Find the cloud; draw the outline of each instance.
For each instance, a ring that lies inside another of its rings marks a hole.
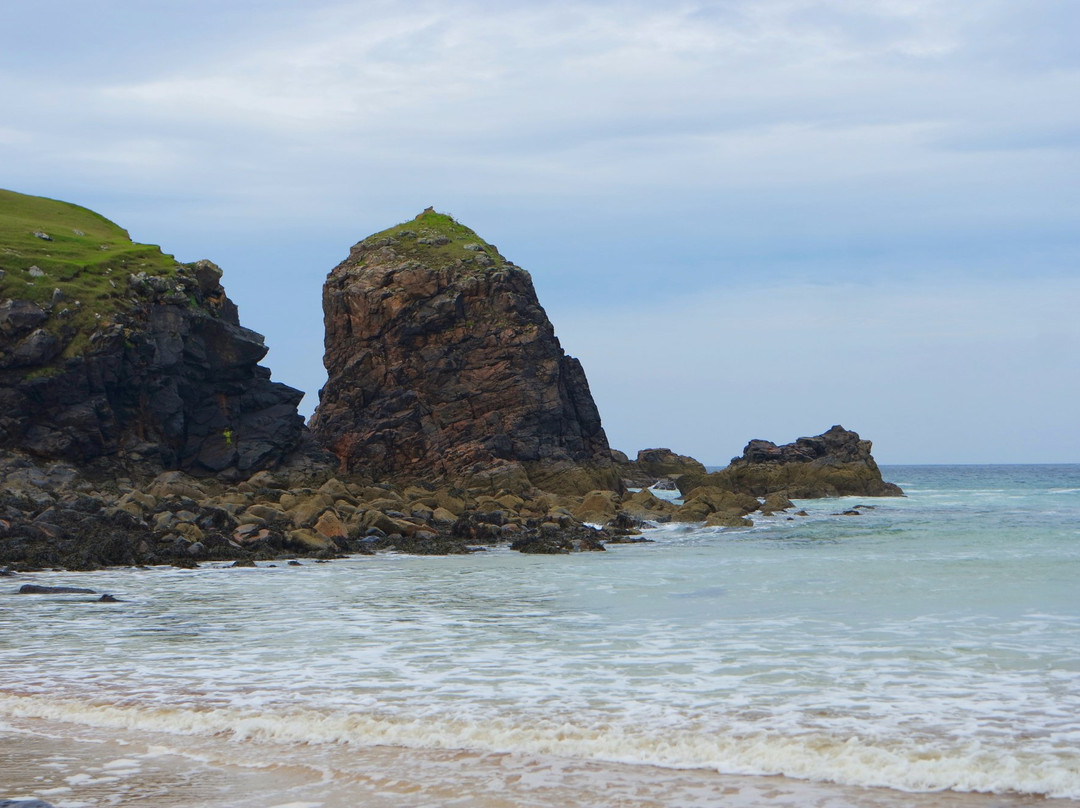
[[[1080,323],[1072,313],[1080,295],[1080,278],[1063,277],[962,284],[941,279],[917,284],[888,281],[735,287],[641,306],[596,311],[568,310],[552,313],[563,347],[581,357],[613,444],[630,451],[656,444],[668,445],[718,464],[739,453],[747,440],[758,437],[783,442],[842,423],[875,441],[881,462],[992,462],[1011,455],[1045,463],[1080,457],[1080,436],[1061,427],[1080,392],[1080,380],[1059,361],[1080,351]]]
[[[267,334],[274,377],[314,392],[321,383],[319,284],[352,243],[432,205],[452,212],[530,270],[561,334],[563,317],[604,398],[604,412],[625,448],[651,434],[650,414],[661,404],[632,392],[635,371],[695,403],[694,423],[706,423],[706,408],[730,399],[732,425],[717,460],[738,450],[748,431],[783,440],[843,418],[888,435],[902,409],[914,424],[946,426],[934,396],[962,400],[978,389],[1004,419],[1021,412],[1019,388],[990,396],[995,368],[959,360],[978,343],[951,332],[935,344],[909,332],[942,299],[967,312],[963,291],[987,289],[1006,303],[1029,298],[1009,280],[1022,276],[1051,295],[1080,259],[1080,105],[1080,57],[1070,38],[1080,12],[1073,0],[715,0],[710,2],[422,0],[408,4],[379,0],[305,3],[192,0],[180,6],[120,0],[101,8],[46,0],[33,9],[54,24],[37,27],[29,12],[7,9],[0,30],[0,91],[6,102],[0,149],[5,185],[87,204],[185,260],[207,256],[224,265],[226,285],[249,324]],[[1005,339],[979,331],[1049,425],[1067,418],[1038,397],[1037,368],[1048,378],[1066,340]],[[714,366],[684,347],[749,340],[736,362]],[[838,379],[812,370],[824,356],[847,356]],[[980,444],[971,416],[959,424],[969,458]],[[769,392],[747,405],[726,385]],[[609,330],[585,327],[584,308]],[[874,340],[844,341],[853,328]],[[904,373],[880,370],[885,357]],[[877,313],[856,325],[854,311]]]

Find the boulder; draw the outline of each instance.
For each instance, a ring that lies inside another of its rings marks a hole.
[[[620,501],[619,495],[612,491],[597,490],[588,493],[584,498],[581,504],[573,512],[574,517],[581,522],[602,525],[614,518],[619,509]]]
[[[344,538],[348,535],[348,530],[346,526],[332,510],[327,510],[320,515],[313,528],[315,532],[329,539],[340,538]]]
[[[710,513],[705,520],[705,526],[710,527],[718,526],[721,527],[753,527],[753,521],[734,512],[725,511]]]
[[[321,535],[310,529],[303,528],[290,531],[287,533],[288,543],[299,549],[312,552],[329,551],[335,550],[336,546],[330,539],[325,536]]]

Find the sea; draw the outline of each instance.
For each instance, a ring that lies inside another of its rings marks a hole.
[[[883,466],[884,477],[903,486],[906,498],[800,500],[807,516],[779,513],[743,530],[669,524],[646,532],[651,542],[568,556],[526,556],[503,548],[448,558],[385,554],[294,566],[282,560],[247,569],[208,564],[194,570],[161,568],[35,573],[0,579],[0,800],[37,797],[59,808],[178,805],[187,808],[350,808],[354,806],[817,806],[1080,807],[1080,465]],[[101,604],[95,595],[19,595],[26,582],[91,588],[121,601]]]

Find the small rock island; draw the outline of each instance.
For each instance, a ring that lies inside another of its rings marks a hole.
[[[782,446],[756,439],[726,469],[709,474],[699,461],[659,447],[640,451],[634,460],[610,447],[581,363],[565,353],[526,273],[466,226],[428,207],[414,219],[363,239],[329,274],[323,289],[326,383],[309,429],[297,411],[302,392],[270,380],[263,337],[245,328],[221,284],[222,270],[208,261],[182,264],[153,246],[133,243],[124,230],[90,210],[62,202],[0,190],[0,572],[140,564],[196,565],[205,561],[255,562],[392,550],[433,554],[474,552],[499,543],[530,553],[567,553],[640,540],[642,527],[671,520],[732,529],[752,525],[750,514],[770,515],[796,508],[789,498],[903,495],[883,479],[865,440],[841,427]],[[679,489],[681,504],[656,496],[653,489]]]

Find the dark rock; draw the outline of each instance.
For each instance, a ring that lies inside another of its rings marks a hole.
[[[23,584],[18,591],[19,594],[98,594],[94,590],[86,588],[59,586],[47,586],[32,584]]]
[[[48,314],[33,302],[25,300],[7,300],[0,303],[0,339],[9,340],[25,334],[44,323],[48,318]]]
[[[612,488],[620,486],[601,421],[579,361],[565,355],[534,290],[529,273],[514,266],[465,227],[429,209],[406,228],[398,227],[371,237],[353,247],[349,257],[331,272],[322,291],[326,329],[324,361],[329,377],[310,425],[319,440],[337,456],[342,471],[387,476],[478,478],[505,488],[534,484],[546,490]],[[493,265],[482,267],[464,244],[477,244]],[[500,470],[497,484],[482,475],[492,469]]]
[[[124,601],[110,594],[104,594],[99,598],[98,602],[109,603],[119,603]]]
[[[176,266],[169,276],[130,274],[124,298],[118,290],[90,326],[64,323],[55,308],[66,296],[58,287],[49,311],[28,300],[11,299],[0,302],[0,448],[26,451],[39,457],[87,464],[99,458],[112,458],[122,463],[162,468],[181,468],[196,474],[238,479],[279,464],[299,447],[304,427],[296,408],[303,393],[270,380],[270,372],[258,364],[267,352],[262,336],[239,325],[237,310],[220,285],[221,269],[206,261]],[[90,279],[117,288],[113,277]],[[124,304],[115,311],[118,297]]]

